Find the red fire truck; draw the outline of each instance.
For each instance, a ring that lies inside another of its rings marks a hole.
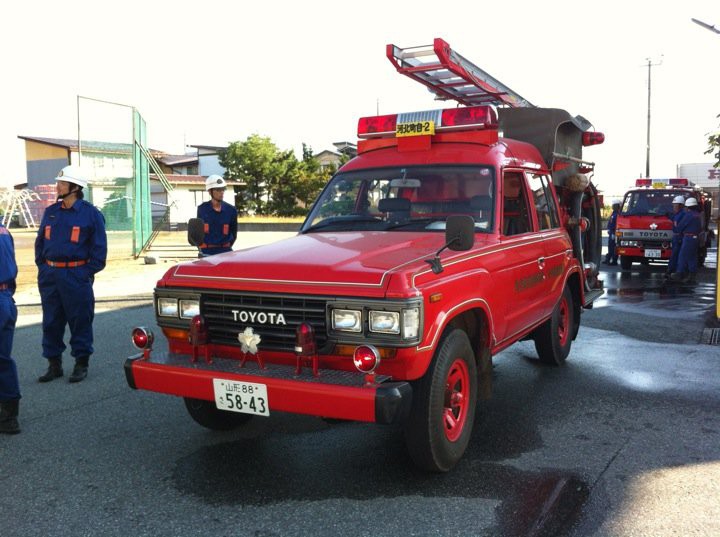
[[[639,262],[643,264],[669,260],[671,256],[672,222],[669,218],[673,213],[672,200],[677,196],[697,198],[703,230],[699,236],[698,263],[703,265],[711,239],[709,228],[711,209],[711,199],[698,187],[685,178],[658,179],[642,178],[636,180],[636,186],[625,194],[620,213],[617,218],[616,228],[617,248],[622,270],[630,270],[633,262]]]
[[[132,340],[142,352],[126,360],[125,371],[130,387],[181,396],[192,419],[211,429],[231,429],[254,417],[284,412],[378,423],[402,423],[410,456],[419,466],[430,471],[447,471],[460,459],[470,440],[478,397],[490,397],[491,357],[521,339],[533,339],[541,362],[562,365],[579,330],[581,313],[604,291],[597,277],[601,246],[600,199],[587,175],[595,164],[582,159],[582,147],[604,141],[587,120],[558,109],[537,108],[455,52],[440,38],[431,45],[404,49],[388,44],[387,55],[397,70],[429,87],[438,97],[457,100],[462,107],[361,118],[358,125],[358,156],[343,166],[321,192],[297,236],[276,243],[182,263],[168,270],[155,288],[156,320],[168,342],[168,351],[152,350],[153,334],[142,326],[133,329]],[[201,241],[194,220],[189,229],[194,244]]]

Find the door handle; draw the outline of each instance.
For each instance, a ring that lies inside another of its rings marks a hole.
[[[545,262],[545,258],[544,257],[540,257],[537,261],[540,269],[544,269]]]

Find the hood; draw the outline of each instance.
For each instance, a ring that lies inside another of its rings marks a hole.
[[[184,284],[191,280],[194,285],[203,285],[202,280],[279,285],[300,285],[380,288],[385,287],[392,273],[401,270],[417,270],[428,266],[423,260],[428,259],[444,244],[445,234],[441,232],[436,233],[392,232],[363,231],[365,232],[318,233],[299,235],[271,244],[209,257],[181,264],[169,271],[167,285]]]

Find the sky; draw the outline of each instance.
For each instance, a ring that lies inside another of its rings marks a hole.
[[[356,141],[357,118],[363,116],[449,107],[454,103],[437,102],[423,86],[397,73],[385,56],[386,43],[404,47],[431,44],[435,36],[537,106],[561,108],[584,117],[607,136],[605,144],[585,149],[584,158],[596,162],[594,181],[608,194],[620,194],[645,172],[648,105],[648,58],[652,61],[650,169],[651,177],[675,177],[677,164],[713,161],[705,152],[708,133],[720,130],[720,35],[691,22],[692,17],[720,27],[720,1],[688,0],[673,3],[640,0],[568,1],[513,0],[508,2],[403,0],[350,2],[324,1],[176,1],[126,0],[122,2],[40,0],[8,3],[0,20],[2,67],[0,134],[0,187],[26,182],[24,143],[17,136],[78,138],[78,95],[137,108],[146,121],[150,147],[180,155],[187,145],[226,145],[255,133],[270,137],[281,150],[292,149],[300,156],[303,142],[317,152],[331,148],[334,141]],[[117,133],[127,133],[126,111],[104,120],[107,108],[81,98],[79,125],[88,138],[109,128]]]

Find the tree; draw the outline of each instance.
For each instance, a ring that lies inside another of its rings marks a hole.
[[[278,216],[295,216],[302,213],[298,212],[296,193],[296,186],[301,170],[301,164],[299,163],[292,150],[283,152],[279,152],[276,156],[269,179],[269,188],[268,213]]]
[[[705,152],[705,154],[712,154],[715,160],[714,167],[716,168],[720,167],[720,131],[708,135],[708,148]],[[720,118],[720,114],[716,117]]]
[[[239,212],[246,214],[266,214],[266,207],[269,196],[268,181],[273,175],[273,167],[276,161],[279,150],[269,137],[262,137],[257,134],[252,134],[244,141],[239,141],[231,143],[226,150],[220,151],[219,162],[226,170],[226,178],[239,180],[245,182],[245,187],[239,190],[240,195],[235,199]]]
[[[303,207],[301,210],[304,214],[327,182],[329,177],[337,170],[331,169],[322,170],[318,161],[313,155],[312,147],[303,143],[303,159],[300,168],[300,172],[296,180],[296,188],[295,190],[297,199]]]

